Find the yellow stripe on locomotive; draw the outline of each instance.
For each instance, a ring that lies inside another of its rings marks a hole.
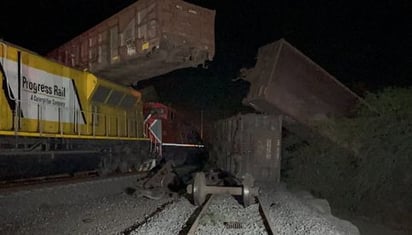
[[[98,78],[91,73],[70,68],[47,59],[8,43],[0,41],[0,81],[2,85],[2,91],[0,95],[0,135],[8,135],[58,137],[71,138],[122,139],[143,139],[143,121],[142,104],[140,93],[129,88]]]

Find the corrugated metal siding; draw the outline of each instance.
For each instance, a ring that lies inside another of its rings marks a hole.
[[[208,53],[208,59],[212,60],[215,53],[214,32],[214,23],[215,13],[214,11],[206,10],[206,11],[198,6],[177,0],[170,1],[168,0],[164,0],[169,4],[165,4],[163,8],[163,32],[174,37],[181,37],[179,44],[186,44],[193,49],[202,50]]]
[[[219,168],[226,170],[235,175],[240,177],[248,173],[252,174],[256,181],[268,182],[279,182],[280,178],[281,146],[281,135],[282,121],[281,116],[273,115],[248,114],[244,115],[240,115],[227,119],[218,121],[214,125],[212,132],[213,139],[209,140],[212,145],[211,158],[216,160]]]

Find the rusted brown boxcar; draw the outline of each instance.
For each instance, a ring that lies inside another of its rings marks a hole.
[[[225,170],[240,178],[248,173],[252,175],[256,181],[277,183],[280,179],[281,148],[282,126],[282,115],[266,115],[250,113],[251,114],[239,115],[218,121],[213,125],[211,132],[213,137],[208,140],[212,146],[212,151],[210,151],[210,158],[216,161],[216,165],[220,168]]]
[[[264,46],[259,49],[255,67],[247,72],[244,79],[250,82],[251,84],[248,96],[242,102],[253,107],[257,110],[266,113],[280,113],[285,114],[302,124],[310,127],[314,121],[318,121],[333,116],[348,116],[356,104],[362,100],[359,97],[330,74],[286,41],[282,39],[273,43]]]
[[[197,6],[180,0],[139,0],[119,12],[49,53],[48,57],[72,67],[89,70],[97,75],[115,82],[129,85],[145,79],[164,74],[177,69],[198,66],[212,60],[215,53],[214,30],[215,11]]]

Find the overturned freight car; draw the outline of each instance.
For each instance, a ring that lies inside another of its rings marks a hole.
[[[248,95],[243,101],[244,104],[251,106],[258,111],[271,114],[286,114],[285,125],[293,129],[296,123],[312,129],[317,122],[333,117],[341,117],[350,116],[355,106],[361,102],[363,103],[361,98],[354,93],[321,67],[285,40],[282,39],[261,47],[258,52],[257,61],[254,68],[246,71],[243,78],[251,83]],[[319,133],[327,137],[332,138],[328,133]]]
[[[267,115],[250,113],[248,114],[238,115],[215,122],[211,128],[211,132],[213,137],[208,140],[212,147],[210,153],[210,160],[219,168],[230,173],[239,178],[249,174],[258,182],[263,182],[278,183],[280,180],[281,144],[282,134],[282,115]]]
[[[197,6],[180,0],[139,0],[51,52],[47,56],[69,66],[84,70],[88,70],[99,76],[115,82],[127,85],[134,84],[139,81],[167,73],[177,69],[192,67],[196,67],[213,59],[215,51],[214,34],[214,27],[215,11]]]

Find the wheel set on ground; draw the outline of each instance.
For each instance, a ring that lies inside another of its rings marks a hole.
[[[206,185],[206,177],[204,172],[197,172],[194,176],[193,184],[189,184],[187,187],[187,192],[193,196],[193,201],[195,205],[202,205],[206,199],[207,195],[212,194],[230,194],[236,196],[241,196],[243,200],[243,205],[246,207],[254,203],[255,202],[255,198],[258,194],[259,189],[253,186],[253,177],[249,175],[245,175],[243,178],[242,185],[240,186],[224,186]]]

